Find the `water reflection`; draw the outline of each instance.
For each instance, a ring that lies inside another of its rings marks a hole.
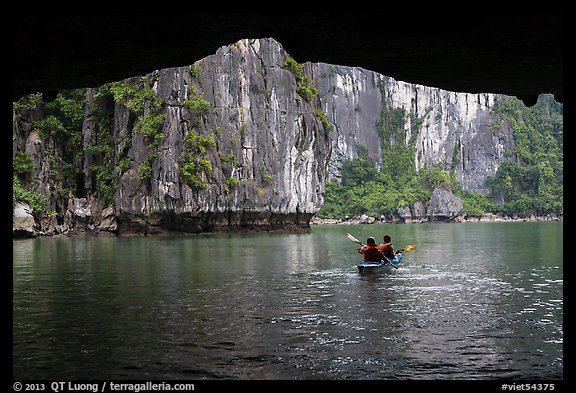
[[[227,234],[174,237],[118,238],[37,239],[14,242],[13,275],[13,373],[17,378],[145,378],[193,379],[197,378],[358,379],[388,378],[431,379],[562,378],[563,357],[562,227],[457,225],[374,226],[340,226],[317,228],[307,233]],[[347,231],[360,238],[382,232],[392,233],[397,247],[417,242],[417,251],[406,253],[402,267],[389,273],[358,275],[355,265],[359,260],[355,244],[344,238]],[[545,260],[529,247],[548,246]]]

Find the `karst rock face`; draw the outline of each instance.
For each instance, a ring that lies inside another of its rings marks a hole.
[[[298,93],[299,83],[294,71],[283,67],[288,55],[279,43],[271,39],[245,40],[220,48],[214,55],[186,66],[158,70],[144,76],[131,78],[120,82],[135,89],[125,96],[117,92],[109,117],[117,175],[113,198],[115,225],[105,224],[121,234],[144,234],[170,231],[195,232],[243,229],[297,229],[309,227],[309,221],[322,204],[323,187],[331,151],[330,130],[319,115],[320,101],[317,94],[306,96]],[[62,211],[62,217],[80,217],[96,230],[101,229],[102,212],[107,206],[96,206],[104,201],[84,198],[95,190],[90,158],[87,154],[76,170],[82,181],[77,191],[86,195],[72,195],[70,203],[52,198],[52,210]],[[14,145],[38,146],[34,149],[26,147],[34,158],[37,177],[42,179],[44,194],[55,196],[56,180],[48,178],[50,171],[44,142],[28,123],[14,120]],[[82,126],[84,147],[99,139],[96,110],[86,109]],[[96,108],[94,89],[86,89],[86,108]],[[71,230],[75,224],[61,220],[59,224]],[[136,110],[138,93],[146,98]],[[159,118],[156,129],[147,125]],[[310,65],[304,65],[303,74],[310,73]],[[152,92],[146,97],[140,92]],[[55,147],[51,153],[58,154]]]
[[[120,232],[124,226],[129,231],[151,231],[165,229],[193,232],[240,228],[261,229],[286,229],[308,227],[310,218],[321,207],[323,187],[331,146],[328,132],[317,115],[319,101],[316,96],[308,102],[298,95],[295,75],[282,66],[288,55],[278,43],[270,39],[244,40],[222,48],[214,55],[188,66],[160,70],[146,76],[156,95],[164,101],[165,118],[162,128],[163,137],[152,165],[149,183],[143,186],[139,170],[148,155],[149,143],[138,133],[133,133],[130,155],[133,159],[130,168],[120,179],[115,196]],[[189,184],[182,174],[188,156],[193,163],[194,181]],[[119,121],[130,117],[128,108],[118,108]],[[126,125],[118,124],[117,135],[125,133]],[[123,143],[123,137],[118,137],[117,144]]]
[[[416,168],[440,166],[445,170],[454,169],[456,178],[463,190],[476,191],[486,194],[490,192],[485,183],[486,176],[494,176],[501,162],[505,160],[505,150],[514,146],[512,130],[505,121],[496,121],[500,118],[493,110],[494,104],[504,96],[492,94],[475,94],[452,92],[434,88],[397,81],[377,73],[358,68],[320,64],[313,65],[315,80],[322,98],[322,107],[336,132],[331,134],[333,145],[329,174],[330,178],[339,177],[343,160],[357,158],[360,146],[367,147],[369,157],[379,164],[387,158],[382,154],[381,137],[377,123],[393,111],[403,112],[402,140],[395,140],[395,135],[391,136],[390,144],[403,144],[414,143]]]
[[[357,157],[363,147],[378,165],[386,161],[380,124],[399,114],[402,120],[390,137],[389,145],[413,146],[416,169],[437,166],[453,171],[462,189],[487,194],[486,177],[494,175],[514,144],[511,126],[492,109],[505,95],[457,93],[403,82],[360,68],[317,63],[300,64],[300,75],[285,64],[290,55],[274,39],[245,39],[219,49],[215,54],[189,65],[159,70],[120,82],[139,90],[129,99],[118,93],[105,106],[106,116],[99,112],[97,88],[86,88],[81,142],[83,149],[75,164],[77,189],[67,195],[58,192],[60,181],[54,174],[55,159],[63,148],[42,134],[34,122],[46,116],[40,108],[15,108],[13,124],[13,152],[24,151],[34,160],[35,190],[47,196],[51,217],[36,221],[37,234],[53,234],[76,230],[133,234],[248,230],[293,229],[307,228],[312,217],[322,205],[325,180],[339,177],[343,161]],[[113,191],[107,201],[96,187],[97,175],[92,169],[94,156],[84,152],[104,143],[113,153],[113,173],[108,184]],[[442,196],[451,206],[428,205],[404,207],[401,216],[424,217],[431,208],[439,221],[444,211],[450,220],[461,206],[448,195]],[[142,92],[140,106],[135,110],[135,97]]]

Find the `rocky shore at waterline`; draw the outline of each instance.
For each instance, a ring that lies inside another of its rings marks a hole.
[[[165,211],[147,215],[137,215],[118,211],[113,207],[104,208],[97,198],[70,198],[63,219],[59,219],[55,214],[38,217],[27,203],[17,202],[13,210],[13,238],[32,238],[43,236],[135,236],[162,235],[177,235],[221,232],[298,231],[310,229],[310,224],[313,214],[304,212],[288,213],[261,212],[248,210],[217,212],[176,213],[172,211]]]
[[[507,216],[490,213],[480,217],[474,216],[466,216],[460,215],[450,219],[446,218],[440,219],[427,217],[409,218],[405,218],[398,216],[376,218],[371,216],[364,215],[348,217],[342,219],[313,217],[309,224],[313,225],[336,225],[340,224],[344,225],[357,224],[411,224],[434,223],[464,223],[487,222],[529,222],[552,221],[563,221],[563,216],[555,214],[548,214],[544,216],[528,215],[530,216]]]
[[[73,198],[69,200],[64,219],[60,221],[57,216],[35,217],[29,205],[18,201],[13,210],[13,238],[34,238],[38,236],[138,236],[214,232],[251,231],[294,231],[307,230],[313,225],[366,224],[407,224],[442,223],[563,221],[563,215],[549,214],[544,216],[530,215],[507,216],[489,213],[480,217],[462,215],[461,200],[448,192],[437,192],[429,203],[418,202],[410,207],[398,209],[397,214],[375,217],[366,215],[350,216],[343,218],[323,218],[310,214],[276,216],[270,215],[266,216],[254,214],[250,215],[245,212],[230,213],[218,215],[213,213],[195,217],[189,215],[185,217],[166,214],[162,216],[139,216],[120,214],[112,207],[103,208],[97,199],[89,198]]]
[[[40,236],[127,236],[142,235],[181,234],[192,232],[162,229],[154,225],[154,223],[143,220],[142,223],[147,224],[146,228],[131,228],[119,230],[117,216],[112,208],[105,209],[93,215],[77,204],[68,214],[68,220],[60,224],[53,218],[35,219],[29,206],[24,203],[17,203],[13,215],[13,238],[34,238]],[[481,217],[458,215],[453,217],[443,216],[402,216],[398,215],[375,217],[365,215],[346,217],[344,219],[312,217],[307,222],[303,222],[298,225],[275,227],[270,226],[252,227],[247,226],[243,227],[243,231],[262,231],[285,230],[289,231],[309,229],[312,225],[386,224],[408,224],[441,223],[501,222],[527,222],[550,221],[563,221],[563,215],[550,214],[543,216],[530,215],[526,216],[506,216],[495,214],[487,214]],[[215,232],[224,232],[226,228],[215,228]],[[199,230],[193,233],[203,232]]]

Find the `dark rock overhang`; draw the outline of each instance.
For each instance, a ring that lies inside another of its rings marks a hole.
[[[531,106],[540,93],[552,93],[557,101],[563,102],[563,16],[559,14],[499,14],[423,15],[391,11],[386,13],[284,13],[225,13],[163,14],[19,14],[13,15],[13,101],[32,92],[42,91],[48,101],[58,90],[94,86],[163,68],[190,64],[213,53],[221,46],[233,43],[242,38],[274,37],[299,62],[309,61],[361,67],[404,81],[453,91],[474,93],[483,92],[516,96]]]

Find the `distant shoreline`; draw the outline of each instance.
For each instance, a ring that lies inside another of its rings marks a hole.
[[[393,220],[387,219],[380,220],[369,216],[356,216],[345,219],[338,219],[313,217],[310,222],[310,225],[342,225],[365,224],[415,224],[438,223],[466,223],[489,222],[535,222],[558,221],[563,221],[563,215],[553,215],[549,214],[545,216],[537,216],[533,215],[524,217],[514,217],[489,214],[481,217],[471,217],[458,216],[453,218],[431,219],[427,217],[405,219],[399,217]]]

